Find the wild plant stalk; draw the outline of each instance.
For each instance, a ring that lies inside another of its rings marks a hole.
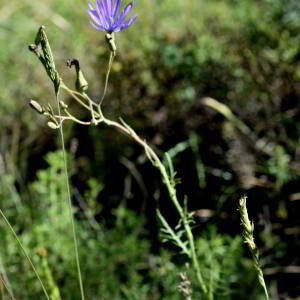
[[[246,198],[245,196],[240,199],[239,204],[240,217],[241,221],[242,231],[242,236],[244,241],[248,246],[251,252],[255,269],[260,285],[263,287],[266,298],[269,300],[269,297],[266,285],[264,279],[262,270],[260,266],[259,259],[259,251],[254,241],[253,233],[254,231],[254,226],[253,222],[251,223],[249,219],[246,204]]]
[[[102,97],[99,103],[98,109],[101,108],[101,105],[106,95],[107,91],[109,77],[111,68],[114,58],[116,54],[115,51],[110,51],[110,56],[107,70],[106,74],[105,81],[104,89]],[[99,110],[100,112],[102,111],[100,110]]]
[[[150,162],[158,169],[162,177],[162,180],[166,187],[172,202],[176,209],[183,224],[189,246],[189,254],[199,285],[207,299],[212,299],[208,294],[208,290],[202,276],[199,263],[197,258],[195,244],[193,234],[189,223],[188,217],[178,200],[173,179],[169,176],[165,167],[157,155],[144,139],[143,139],[128,125],[122,119],[118,122],[105,118],[100,106],[106,94],[110,70],[115,53],[114,39],[107,34],[106,37],[111,52],[106,75],[104,93],[98,105],[85,93],[87,87],[87,83],[82,74],[80,68],[76,69],[77,78],[76,81],[76,87],[77,91],[72,90],[65,85],[55,69],[56,75],[52,79],[47,70],[47,66],[37,53],[37,49],[31,45],[29,49],[35,53],[43,64],[49,76],[53,82],[57,96],[60,88],[66,91],[77,102],[91,113],[92,121],[82,121],[78,119],[69,112],[68,107],[63,101],[59,101],[57,97],[57,103],[59,103],[59,108],[63,110],[64,114],[63,116],[59,110],[58,115],[55,114],[49,104],[46,109],[36,102],[32,100],[30,104],[37,112],[50,118],[48,124],[52,129],[60,129],[62,140],[62,146],[64,151],[64,145],[62,127],[63,122],[67,120],[73,121],[82,125],[97,125],[103,123],[120,131],[124,134],[128,136],[144,148],[145,153]],[[78,255],[74,222],[72,221],[75,248],[79,279],[81,291],[83,291],[81,278],[80,271],[80,267]],[[66,174],[67,179],[67,166],[65,162]],[[68,195],[70,195],[69,186],[67,185],[68,191]],[[54,61],[51,68],[55,68]],[[70,196],[69,199],[70,208],[71,210]],[[82,293],[82,299],[84,299],[83,292]],[[56,78],[59,78],[58,82]]]
[[[33,52],[39,59],[43,65],[54,86],[56,100],[59,120],[61,120],[61,110],[58,97],[61,83],[60,77],[56,69],[54,60],[51,48],[46,35],[44,26],[41,26],[38,32],[35,40],[35,44],[29,45],[29,50]],[[61,144],[63,153],[64,167],[65,181],[67,189],[67,201],[69,210],[69,214],[72,230],[77,271],[80,290],[82,300],[85,300],[82,279],[79,256],[78,247],[75,224],[72,209],[71,196],[68,171],[66,154],[64,141],[63,127],[61,123],[60,126],[55,127],[60,129]],[[49,116],[52,121],[48,122],[48,125],[54,127],[57,125],[54,117],[51,116],[54,114],[51,106],[49,104]],[[40,44],[42,52],[38,49]]]

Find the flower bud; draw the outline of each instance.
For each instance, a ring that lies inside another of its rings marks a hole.
[[[75,59],[69,60],[67,62],[67,66],[71,68],[74,64],[76,71],[76,78],[75,87],[78,92],[83,93],[88,89],[88,83],[85,78],[82,71],[81,70],[80,65],[78,60],[74,58]]]
[[[32,109],[33,109],[40,114],[43,114],[44,113],[44,109],[38,102],[34,100],[30,100],[29,104]]]
[[[60,99],[59,103],[62,109],[67,109],[68,107],[68,105],[64,102],[61,100]]]
[[[59,127],[60,126],[51,121],[50,120],[47,124],[49,128],[50,127],[52,129],[58,129]]]

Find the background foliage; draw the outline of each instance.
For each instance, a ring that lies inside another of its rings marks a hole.
[[[216,284],[217,299],[257,299],[262,292],[256,284],[247,253],[242,248],[236,200],[246,192],[249,198],[249,212],[256,225],[256,240],[261,250],[263,267],[271,295],[280,299],[299,297],[299,239],[299,154],[300,38],[300,5],[298,0],[249,0],[173,1],[140,0],[135,3],[139,18],[134,26],[117,36],[118,56],[114,63],[103,111],[114,120],[121,116],[159,152],[169,151],[181,183],[178,187],[180,198],[188,197],[188,208],[197,215],[195,230],[200,261]],[[61,178],[61,161],[57,133],[46,126],[45,120],[28,109],[28,99],[33,98],[45,104],[54,101],[52,87],[39,63],[27,49],[40,25],[45,24],[60,73],[72,87],[75,75],[64,65],[68,58],[77,57],[89,82],[89,96],[98,99],[102,92],[108,54],[103,34],[89,27],[85,1],[5,1],[0,6],[1,77],[0,112],[0,205],[34,258],[45,279],[53,290],[58,286],[63,299],[77,299],[76,278],[69,224],[63,202],[64,188]],[[88,298],[115,299],[178,299],[179,272],[185,271],[193,282],[193,275],[173,245],[161,245],[155,210],[159,207],[170,223],[177,224],[177,216],[169,201],[158,174],[145,159],[143,150],[109,128],[83,128],[73,124],[66,124],[65,129],[72,170],[73,199],[80,239],[80,254],[84,263],[84,280]],[[38,294],[38,284],[4,224],[1,222],[1,275],[6,274],[18,299],[29,299]],[[212,97],[229,107],[238,119],[250,129],[246,135],[232,122],[203,102],[203,97]],[[83,118],[89,117],[63,94],[74,113]]]

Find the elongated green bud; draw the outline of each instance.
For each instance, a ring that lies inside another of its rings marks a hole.
[[[81,70],[79,62],[77,59],[73,58],[72,60],[68,60],[67,62],[67,66],[71,68],[74,64],[76,72],[76,78],[75,87],[78,92],[83,93],[88,89],[88,83],[85,78],[82,71]]]
[[[54,85],[55,91],[57,93],[59,89],[60,83],[60,78],[55,66],[55,64],[51,48],[47,37],[45,31],[45,26],[41,26],[36,36],[35,40],[35,44],[30,45],[29,48],[30,51],[36,54],[39,59],[42,63],[48,75],[52,81]],[[42,54],[39,50],[38,47],[40,45],[42,50]]]
[[[36,101],[34,100],[30,100],[29,104],[32,109],[33,109],[40,114],[43,114],[45,111],[43,107]]]
[[[59,125],[54,123],[55,122],[50,121],[47,123],[48,127],[50,127],[52,129],[58,129],[59,127]]]
[[[55,81],[55,75],[56,69],[54,60],[51,48],[47,37],[45,31],[45,26],[41,26],[38,32],[36,40],[40,41],[41,46],[44,56],[46,67],[50,77],[51,77],[52,81]],[[36,43],[37,45],[39,44],[37,43]]]

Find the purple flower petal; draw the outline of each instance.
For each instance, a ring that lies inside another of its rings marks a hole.
[[[121,30],[125,29],[131,25],[133,21],[135,21],[137,17],[137,15],[134,15],[134,16],[130,18],[130,19],[126,21],[121,24],[120,29]]]
[[[91,19],[91,23],[93,27],[94,27],[98,30],[104,30],[110,33],[113,32],[117,32],[126,28],[131,25],[134,20],[136,19],[136,15],[135,15],[127,20],[124,19],[128,16],[128,13],[132,10],[133,6],[132,2],[129,3],[121,13],[120,7],[122,0],[96,0],[95,9],[90,1],[88,4],[88,13]]]
[[[121,0],[115,0],[115,5],[113,11],[113,17],[116,18],[117,14],[117,13],[120,9]]]
[[[89,8],[88,12],[92,19],[94,21],[98,24],[104,27],[106,27],[106,21],[101,12],[98,8],[98,0],[97,0],[96,4],[96,8],[95,10],[90,2],[89,3]],[[97,18],[97,21],[94,19]]]
[[[113,0],[104,0],[102,1],[105,12],[106,19],[107,17],[108,19],[111,15],[111,1]]]
[[[90,16],[93,22],[97,24],[101,25],[101,21],[99,20],[99,16],[93,11],[89,10],[88,13]]]
[[[126,16],[128,15],[128,14],[131,10],[133,6],[133,4],[131,1],[125,8],[123,12],[125,17]]]
[[[102,31],[106,29],[104,28],[103,27],[93,23],[91,20],[90,23],[94,28],[98,30],[102,30]]]
[[[128,14],[132,8],[133,4],[131,3],[129,3],[125,8],[123,12],[121,13],[119,17],[116,21],[115,23],[115,27],[119,27],[124,21],[125,18]]]

